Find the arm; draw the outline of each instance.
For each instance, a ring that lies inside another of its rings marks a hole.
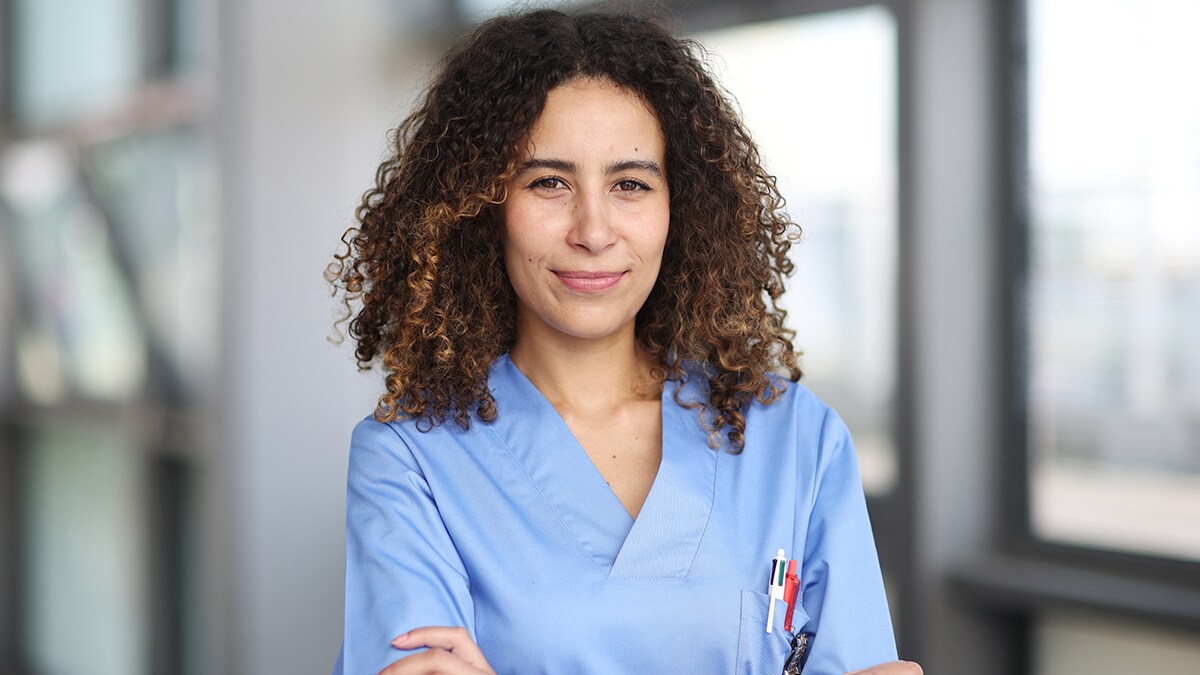
[[[434,498],[414,454],[398,433],[391,427],[368,418],[355,427],[350,450],[347,496],[347,538],[345,622],[342,662],[345,674],[375,673],[411,652],[392,645],[393,638],[416,628],[433,625],[463,627],[474,638],[473,611],[466,571],[440,515]]]
[[[896,649],[880,570],[853,446],[848,431],[840,418],[830,409],[824,419],[816,468],[816,485],[810,510],[802,575],[802,604],[812,620],[804,630],[816,632],[805,672],[813,673],[839,673],[896,659]]]

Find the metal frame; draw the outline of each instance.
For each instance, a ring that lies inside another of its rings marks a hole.
[[[26,671],[20,657],[20,644],[19,619],[22,613],[20,579],[22,575],[18,542],[22,539],[20,505],[23,500],[21,475],[23,475],[18,431],[6,409],[10,406],[2,384],[0,385],[0,673],[18,673]],[[12,56],[14,32],[11,0],[0,0],[0,148],[9,136],[9,121],[12,116],[12,98],[11,87],[13,80]],[[7,233],[0,229],[0,273],[8,277],[5,286],[16,289],[12,279],[11,246],[6,245]],[[0,353],[0,357],[12,362],[12,353]],[[0,228],[4,227],[5,214],[0,211]],[[0,306],[0,312],[8,311],[8,307]]]
[[[1004,304],[1011,348],[1006,351],[1005,383],[1008,418],[1004,427],[1011,435],[1006,446],[1017,450],[1014,461],[1008,463],[1007,484],[1014,489],[1004,491],[1008,498],[1003,511],[1007,545],[1017,553],[1040,557],[1054,563],[1099,572],[1178,585],[1179,590],[1200,592],[1200,564],[1135,553],[1119,553],[1081,546],[1051,543],[1034,537],[1030,527],[1029,448],[1025,373],[1028,366],[1027,323],[1021,291],[1029,270],[1028,252],[1032,222],[1028,202],[1028,142],[1026,85],[1028,76],[1027,45],[1025,33],[1026,0],[1011,3],[1008,105],[1010,116],[1005,134],[1010,141],[1004,145],[1011,149],[1006,161],[1008,215],[1013,226],[1012,233],[999,233],[1000,249],[1008,248],[1004,269],[1008,271],[1010,282],[1004,286],[1008,295]],[[1200,613],[1200,608],[1194,607],[1184,615]],[[1164,612],[1174,611],[1164,605]]]
[[[15,31],[12,20],[12,0],[0,0],[0,143],[7,137],[6,129],[12,113],[12,97],[11,88],[13,77],[11,47],[14,43]]]
[[[1070,608],[1101,612],[1126,620],[1137,620],[1200,632],[1200,563],[1053,542],[1037,538],[1031,530],[1027,399],[1028,335],[1023,293],[1029,268],[1030,213],[1028,199],[1027,0],[994,0],[996,20],[1002,34],[998,62],[1006,67],[997,97],[1005,114],[998,130],[997,161],[1001,163],[1000,225],[995,237],[998,266],[1006,281],[999,285],[997,302],[1005,332],[1005,347],[1000,355],[1001,409],[997,411],[1000,448],[1007,450],[1004,457],[994,457],[996,472],[1003,484],[995,554],[962,568],[951,580],[966,600],[989,612],[1020,616],[1027,639],[1037,614],[1050,609]]]
[[[21,673],[26,671],[21,656],[21,637],[19,629],[22,604],[20,579],[21,573],[20,548],[14,544],[21,539],[19,508],[24,496],[20,477],[23,472],[18,429],[0,416],[0,540],[3,544],[0,555],[0,673]]]

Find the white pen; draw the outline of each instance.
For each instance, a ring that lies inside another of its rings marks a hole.
[[[771,575],[768,589],[769,607],[765,633],[772,634],[775,608],[775,599],[784,600],[785,579],[787,562],[784,549],[780,548],[772,562]]]

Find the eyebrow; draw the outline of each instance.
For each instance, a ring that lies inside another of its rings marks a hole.
[[[579,170],[576,163],[564,160],[551,158],[532,158],[521,163],[518,168],[518,175],[534,169],[549,169],[571,173],[575,173]],[[631,170],[642,170],[661,179],[663,174],[661,168],[657,162],[650,160],[624,160],[609,164],[605,168],[605,175]]]
[[[651,174],[662,179],[662,171],[658,163],[651,160],[626,160],[607,165],[605,170],[606,174],[611,174],[631,170],[641,170]]]
[[[577,170],[577,165],[573,162],[558,159],[540,158],[532,158],[521,163],[518,168],[518,175],[534,169],[550,169],[574,174]]]

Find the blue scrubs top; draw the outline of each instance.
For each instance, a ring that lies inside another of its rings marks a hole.
[[[697,411],[677,404],[704,398],[697,383],[666,382],[662,396],[663,460],[637,520],[631,518],[550,403],[505,355],[492,366],[489,383],[500,413],[494,423],[475,422],[467,432],[450,422],[422,432],[412,420],[384,424],[367,417],[353,431],[348,479],[344,650],[333,673],[373,674],[408,653],[389,646],[391,638],[421,625],[465,626],[497,673],[762,673],[779,674],[789,650],[782,602],[777,602],[772,634],[765,633],[771,561],[779,548],[798,560],[802,589],[793,629],[814,634],[805,674],[840,673],[896,659],[894,639],[852,443],[842,419],[797,382],[769,406],[755,402],[748,411],[744,453],[711,450]]]

